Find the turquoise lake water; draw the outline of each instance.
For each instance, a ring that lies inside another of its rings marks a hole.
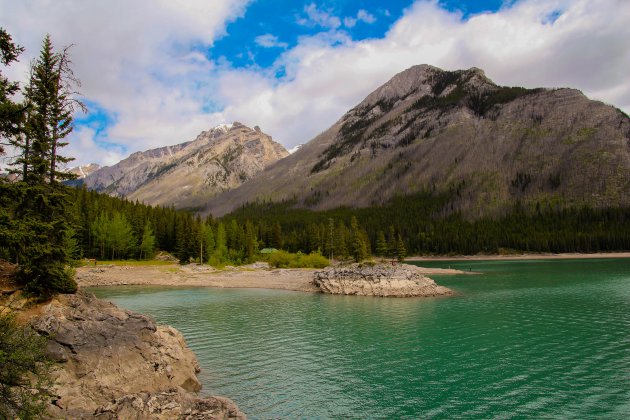
[[[630,418],[630,259],[599,260],[433,262],[421,265],[470,269],[483,275],[435,276],[437,282],[458,291],[458,297],[401,299],[325,295],[262,289],[235,289],[139,287],[91,288],[97,296],[109,299],[124,308],[151,315],[160,323],[170,324],[181,331],[203,367],[200,376],[206,394],[230,396],[250,418],[561,418]]]

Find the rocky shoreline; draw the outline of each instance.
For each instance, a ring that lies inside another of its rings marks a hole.
[[[345,267],[330,267],[314,273],[313,283],[321,292],[331,294],[390,297],[424,297],[447,296],[452,295],[453,291],[445,287],[437,285],[433,280],[428,277],[424,276],[425,271],[418,267],[403,264],[395,265],[378,264],[374,265],[362,264],[355,264]]]
[[[187,346],[181,333],[172,327],[156,325],[148,316],[121,309],[109,302],[99,299],[88,293],[80,291],[73,295],[58,295],[48,303],[33,305],[18,292],[1,300],[0,307],[10,308],[23,318],[27,317],[36,332],[49,338],[47,356],[54,361],[52,397],[47,410],[49,418],[64,418],[83,419],[96,417],[107,419],[130,418],[149,419],[245,419],[246,417],[231,400],[221,397],[200,397],[197,393],[202,389],[196,374],[200,371],[196,357]]]

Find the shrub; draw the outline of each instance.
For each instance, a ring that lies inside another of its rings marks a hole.
[[[284,251],[279,251],[272,253],[267,257],[267,261],[272,267],[279,268],[323,268],[329,265],[329,261],[327,258],[316,252],[309,254],[304,254],[300,252],[294,254]]]
[[[44,412],[48,395],[47,388],[52,385],[49,374],[52,363],[46,358],[45,353],[47,339],[36,334],[29,328],[24,328],[17,324],[13,315],[9,315],[0,312],[0,418],[17,418],[26,419],[39,418]]]

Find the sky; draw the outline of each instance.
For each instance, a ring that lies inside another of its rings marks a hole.
[[[480,67],[497,84],[530,87],[575,87],[591,97],[630,112],[630,0],[391,0],[387,1],[367,0],[133,0],[0,0],[0,23],[25,50],[19,62],[1,70],[12,80],[25,80],[30,62],[37,56],[45,34],[49,32],[56,48],[73,45],[70,51],[75,74],[81,81],[80,92],[89,112],[75,115],[75,128],[63,153],[76,158],[75,164],[112,165],[134,152],[191,140],[201,132],[223,123],[238,121],[252,127],[257,125],[288,149],[306,142],[325,130],[362,99],[399,72],[414,65],[427,63],[447,70]]]

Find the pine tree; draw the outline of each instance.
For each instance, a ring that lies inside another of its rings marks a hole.
[[[249,262],[254,262],[258,252],[258,241],[256,235],[256,230],[252,222],[247,221],[245,225],[245,250],[246,254],[245,256]]]
[[[277,222],[273,225],[272,238],[272,247],[278,249],[282,249],[283,245],[282,232],[281,226],[279,222]]]
[[[20,195],[16,208],[15,216],[19,224],[19,230],[22,236],[19,253],[21,255],[17,277],[20,282],[25,285],[26,290],[36,295],[45,297],[58,293],[73,293],[78,289],[73,277],[73,272],[67,266],[70,262],[70,256],[66,247],[66,232],[69,228],[67,219],[68,209],[68,196],[66,188],[58,185],[42,184],[44,185],[20,185]]]
[[[21,168],[22,180],[9,188],[13,190],[14,203],[11,216],[16,238],[20,238],[14,253],[19,263],[18,278],[25,286],[26,290],[41,296],[48,296],[58,292],[69,293],[76,291],[77,286],[73,279],[73,274],[67,266],[72,258],[67,247],[71,238],[68,201],[69,195],[68,190],[58,184],[57,165],[65,159],[59,156],[58,149],[66,145],[61,141],[71,130],[72,124],[73,100],[68,90],[74,80],[69,65],[67,50],[60,54],[53,51],[52,44],[48,35],[44,41],[40,56],[33,64],[29,84],[24,93],[27,102],[24,106],[26,118],[21,118],[19,126],[9,122],[9,128],[14,131],[10,142],[19,152],[18,159],[12,163]],[[3,62],[9,62],[16,57],[16,49],[11,50],[9,38],[3,30],[0,36]],[[2,86],[10,94],[13,90],[13,86]],[[4,105],[0,112],[6,111]],[[4,51],[9,51],[8,57]]]
[[[228,252],[227,248],[226,233],[223,223],[219,223],[217,227],[216,238],[216,245],[215,250],[212,257],[211,264],[215,265],[217,264],[221,264],[225,261]]]
[[[399,235],[398,234],[397,247],[397,257],[398,261],[403,262],[406,256],[406,249],[403,241],[401,236]]]
[[[348,244],[348,230],[346,226],[343,221],[339,221],[337,228],[335,233],[336,233],[334,241],[335,245],[335,250],[338,259],[342,261],[349,257]]]
[[[24,115],[24,110],[21,105],[13,101],[12,97],[19,91],[19,84],[8,80],[0,70],[0,140],[10,139],[17,135],[19,135]],[[13,43],[12,38],[3,28],[0,28],[0,61],[2,65],[7,66],[18,60],[19,55],[23,52],[23,48]],[[0,142],[0,156],[4,151]]]
[[[132,227],[123,214],[116,212],[110,222],[107,234],[106,243],[111,251],[111,257],[112,261],[117,255],[120,258],[124,258],[127,254],[135,245],[135,241],[132,230]]]
[[[149,221],[147,220],[144,227],[143,232],[142,238],[141,242],[139,246],[140,254],[140,259],[144,258],[147,259],[152,257],[155,251],[155,237]]]
[[[97,218],[91,223],[90,227],[94,242],[97,246],[99,251],[100,258],[103,259],[105,258],[105,243],[107,238],[108,232],[109,220],[107,216],[104,212],[101,212]]]
[[[388,256],[392,258],[396,258],[398,249],[397,236],[396,237],[394,226],[390,226],[389,228],[388,243]]]
[[[52,183],[58,180],[73,179],[73,175],[61,170],[59,167],[74,159],[60,155],[60,149],[69,143],[62,140],[71,133],[73,128],[73,114],[76,108],[86,109],[82,103],[74,98],[73,87],[80,85],[71,70],[69,56],[69,47],[64,48],[61,52],[54,52],[51,39],[48,34],[44,40],[39,58],[35,62],[31,71],[31,76],[25,94],[28,109],[25,130],[25,142],[22,146],[23,152],[20,160],[24,169],[23,178],[27,182],[32,176],[34,182],[42,182],[44,178],[48,178],[48,182]]]
[[[204,258],[206,262],[210,262],[211,258],[214,253],[216,246],[215,235],[212,226],[209,224],[202,224],[202,231],[204,254]]]
[[[188,217],[181,217],[177,224],[176,232],[175,251],[175,255],[179,260],[180,264],[185,264],[189,263],[192,256],[190,252],[190,246],[191,228]]]
[[[360,262],[368,258],[368,253],[367,244],[363,233],[360,228],[357,220],[355,216],[352,216],[351,221],[352,248],[352,255],[355,261]]]
[[[388,246],[386,241],[385,236],[382,230],[379,230],[377,235],[376,250],[376,254],[381,257],[386,257],[388,253]]]

